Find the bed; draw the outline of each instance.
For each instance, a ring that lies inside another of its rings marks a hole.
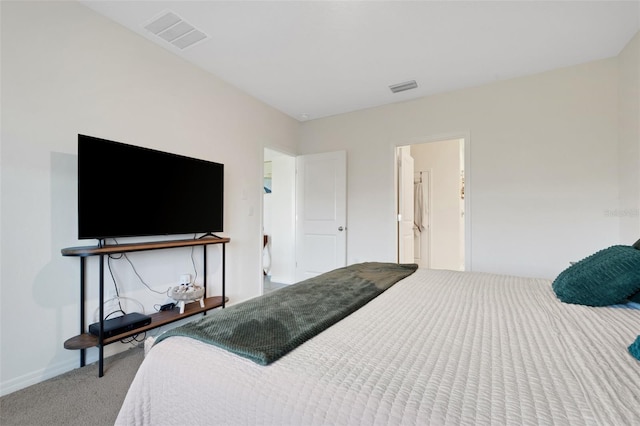
[[[640,420],[640,363],[627,349],[640,333],[640,310],[626,305],[595,307],[559,302],[549,280],[470,272],[419,269],[343,319],[266,366],[190,337],[174,336],[152,346],[132,383],[117,419],[116,425],[214,424],[235,425],[425,425],[528,424],[619,425],[637,424]]]

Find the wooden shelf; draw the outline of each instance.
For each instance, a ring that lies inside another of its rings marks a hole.
[[[179,307],[169,311],[161,311],[150,315],[151,319],[151,323],[145,326],[114,336],[104,339],[104,344],[107,345],[118,341],[179,320],[223,306],[222,301],[222,297],[217,296],[204,299],[205,307],[201,308],[199,302],[193,302],[186,305],[183,315],[179,313]],[[72,350],[85,349],[98,346],[98,337],[89,333],[83,333],[83,334],[73,337],[64,342],[64,348]],[[227,297],[225,301],[229,301]]]
[[[81,257],[114,254],[139,251],[163,249],[194,246],[218,244],[224,244],[229,242],[230,238],[224,238],[206,237],[204,238],[196,239],[176,240],[138,243],[116,244],[100,246],[91,246],[69,247],[61,250],[62,256],[70,256]]]
[[[64,342],[64,348],[80,350],[80,367],[84,366],[86,361],[85,350],[95,346],[99,347],[99,361],[98,376],[103,377],[104,346],[161,326],[219,307],[224,308],[228,299],[225,295],[225,248],[230,239],[211,236],[195,239],[189,239],[135,243],[74,247],[65,248],[61,250],[63,256],[80,257],[80,335],[71,338]],[[207,283],[207,246],[221,244],[222,268],[222,295],[204,299],[205,307],[201,308],[199,303],[191,303],[186,305],[183,315],[179,313],[179,308],[171,311],[162,311],[151,315],[151,323],[145,326],[106,338],[101,341],[99,337],[86,332],[85,323],[85,263],[88,257],[99,256],[100,260],[99,287],[99,304],[101,323],[104,316],[104,267],[105,257],[114,254],[151,250],[166,249],[184,247],[203,246],[203,284],[206,295]]]

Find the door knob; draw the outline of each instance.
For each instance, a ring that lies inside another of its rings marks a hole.
[[[341,232],[344,230],[343,226],[340,226],[338,229],[338,231],[342,231]]]

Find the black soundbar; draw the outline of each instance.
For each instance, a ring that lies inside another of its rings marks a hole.
[[[105,320],[103,324],[104,329],[103,334],[104,338],[108,338],[120,334],[151,324],[151,317],[138,313],[130,313],[114,318]],[[99,332],[100,326],[99,321],[90,325],[89,326],[89,332],[95,336],[99,336]]]

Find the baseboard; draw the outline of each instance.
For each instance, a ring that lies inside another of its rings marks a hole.
[[[41,369],[0,383],[0,396],[3,396],[50,379],[79,367],[79,362],[77,359],[63,362],[53,366],[50,366],[45,369]]]
[[[80,367],[79,357],[80,351],[72,351],[76,354],[69,360],[55,364],[46,367],[0,383],[0,397],[39,383]],[[131,344],[127,343],[119,343],[110,345],[104,347],[104,357],[106,359],[119,353],[131,349]],[[189,317],[161,327],[159,327],[146,333],[146,337],[158,336],[163,332],[167,330],[186,323],[192,321],[195,317]],[[94,347],[86,349],[86,354],[85,365],[89,365],[98,361],[98,349]],[[225,306],[232,306],[230,302]],[[198,317],[202,317],[201,313]],[[234,302],[239,304],[239,301]]]
[[[75,356],[66,361],[51,365],[46,367],[0,383],[0,396],[3,396],[58,376],[74,369],[80,368],[80,351],[74,351]],[[131,348],[131,344],[114,344],[105,348],[105,359],[116,354]],[[89,365],[98,361],[98,352],[97,348],[88,348],[86,354],[85,365]]]

